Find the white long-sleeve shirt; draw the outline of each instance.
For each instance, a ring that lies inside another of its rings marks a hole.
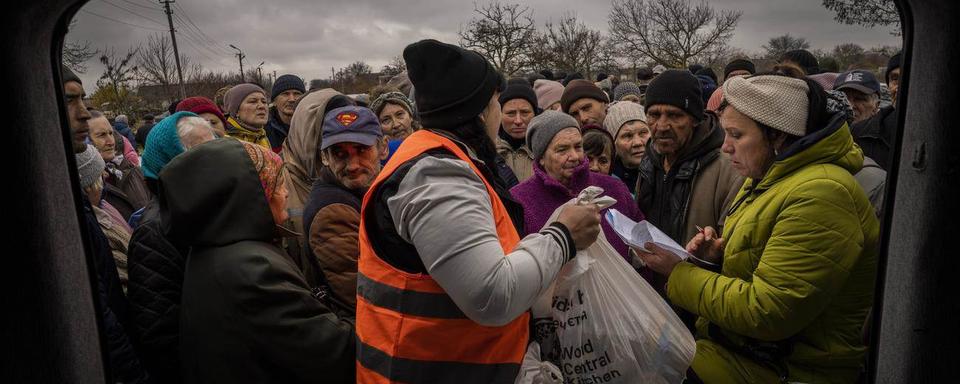
[[[396,194],[386,200],[399,236],[415,246],[429,274],[445,291],[467,317],[482,325],[489,326],[505,325],[530,309],[534,302],[550,285],[565,262],[571,258],[572,240],[568,232],[558,226],[549,226],[522,239],[509,254],[505,254],[498,240],[490,197],[484,184],[465,161],[445,158],[425,157],[413,165],[400,184]]]

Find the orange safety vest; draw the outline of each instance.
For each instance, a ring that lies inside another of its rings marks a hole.
[[[397,269],[379,257],[375,252],[366,229],[365,217],[375,191],[400,165],[432,149],[444,148],[466,162],[485,184],[492,204],[494,220],[500,243],[505,254],[513,250],[520,238],[501,200],[467,155],[449,139],[425,130],[419,130],[406,139],[371,186],[363,201],[359,231],[358,289],[356,333],[358,338],[357,355],[357,383],[514,383],[527,346],[529,333],[529,313],[525,313],[506,325],[497,327],[483,326],[466,317],[442,288],[427,274],[414,274]]]

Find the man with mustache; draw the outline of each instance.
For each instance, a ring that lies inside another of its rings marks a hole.
[[[333,296],[352,307],[356,306],[358,243],[361,201],[368,188],[381,170],[381,161],[387,157],[388,148],[377,116],[368,108],[356,106],[346,106],[331,110],[324,117],[322,131],[321,159],[323,164],[318,180],[314,185],[304,211],[305,233],[309,236],[305,248],[306,254],[312,254],[318,262],[325,279],[331,286]]]
[[[582,128],[589,124],[594,124],[601,127],[606,116],[606,112],[609,101],[609,97],[602,89],[591,82],[586,80],[579,79],[571,81],[565,86],[561,100],[562,110],[576,119]]]
[[[728,208],[743,182],[743,178],[735,172],[725,154],[720,151],[725,137],[716,115],[704,109],[700,83],[694,75],[684,70],[666,70],[650,83],[645,96],[646,120],[652,135],[647,144],[646,154],[640,164],[637,186],[637,201],[647,220],[680,244],[686,244],[698,231],[697,226],[721,228]],[[654,288],[661,289],[663,284],[654,284]]]
[[[272,87],[271,92],[272,107],[270,108],[268,125],[265,128],[270,145],[275,153],[280,153],[282,149],[282,145],[288,134],[291,120],[296,108],[297,103],[306,91],[304,81],[296,75],[286,74],[277,78]]]

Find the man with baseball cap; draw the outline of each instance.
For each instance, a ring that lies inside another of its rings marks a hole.
[[[305,253],[315,257],[332,290],[332,295],[352,307],[356,307],[357,261],[359,256],[358,239],[361,204],[364,194],[381,170],[381,160],[386,159],[388,148],[377,116],[368,107],[346,106],[331,110],[323,118],[321,146],[321,159],[323,164],[304,210],[304,229],[308,239],[305,245]]]
[[[864,70],[853,70],[841,74],[835,81],[833,89],[844,92],[854,111],[853,123],[858,123],[867,120],[877,113],[878,109],[879,101],[880,84],[872,72]]]

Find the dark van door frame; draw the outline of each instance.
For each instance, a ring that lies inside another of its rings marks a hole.
[[[7,196],[1,216],[10,229],[5,229],[0,284],[2,331],[0,383],[100,383],[104,381],[103,356],[94,306],[87,248],[79,231],[79,184],[71,151],[58,64],[60,51],[70,18],[84,4],[84,0],[31,0],[6,3],[0,26],[0,52],[4,52],[0,83],[6,86],[1,110],[6,117],[5,152]],[[905,62],[900,90],[901,110],[895,164],[889,173],[875,321],[878,332],[874,338],[870,377],[877,383],[919,383],[960,381],[960,300],[957,293],[960,280],[960,257],[955,239],[960,239],[960,130],[957,126],[960,106],[960,48],[960,0],[898,0],[903,20]]]

